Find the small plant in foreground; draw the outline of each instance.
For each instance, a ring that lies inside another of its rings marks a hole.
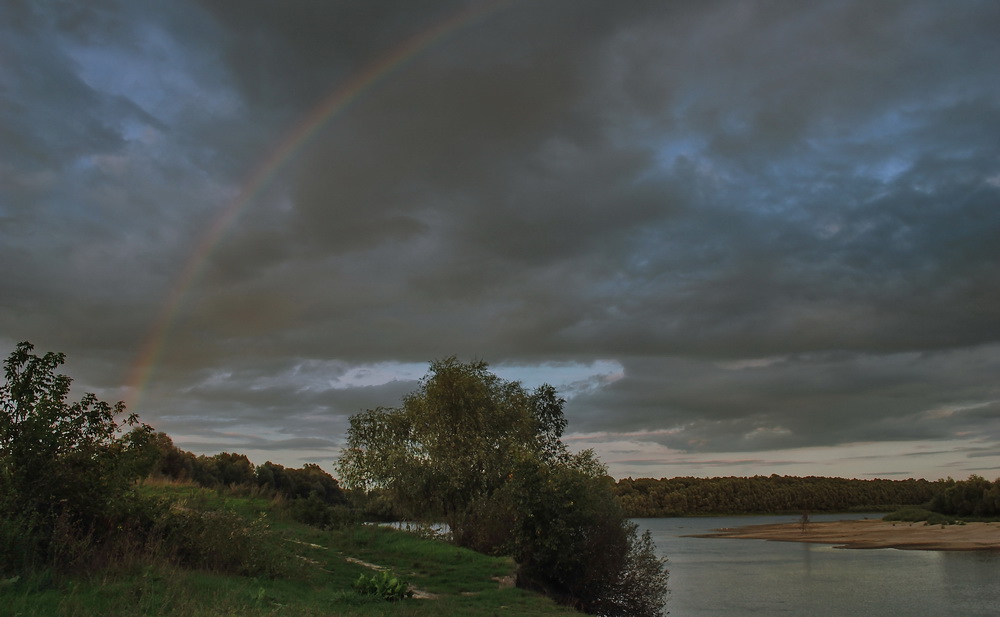
[[[413,593],[406,582],[398,578],[389,571],[383,571],[369,576],[362,573],[352,586],[358,593],[379,598],[388,601],[399,601],[403,599],[412,597]]]

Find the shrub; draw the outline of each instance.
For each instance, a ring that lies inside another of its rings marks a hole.
[[[285,553],[279,549],[270,532],[266,519],[263,515],[249,522],[234,512],[194,510],[175,505],[166,509],[154,524],[149,536],[160,540],[159,552],[169,559],[187,567],[252,576],[277,576],[285,570],[287,561]]]
[[[41,539],[35,529],[33,529],[29,521],[23,518],[0,516],[0,574],[10,574],[26,571],[36,564],[42,553]]]
[[[934,513],[926,509],[914,506],[908,506],[900,509],[883,517],[883,520],[888,521],[916,522],[928,520],[929,517],[934,515]]]
[[[327,504],[324,499],[314,492],[310,494],[308,498],[298,498],[288,502],[285,507],[295,521],[324,529],[331,529],[340,528],[357,521],[351,509],[341,505],[333,506]]]
[[[519,564],[518,585],[543,591],[557,600],[586,612],[611,617],[657,617],[662,615],[667,589],[668,574],[664,560],[657,556],[650,535],[638,535],[637,526],[627,520],[611,489],[611,480],[596,473],[599,469],[594,460],[585,455],[559,465],[523,465],[515,474],[505,491],[513,502],[516,515],[511,542],[513,556]]]
[[[71,379],[54,371],[64,362],[64,354],[49,352],[42,356],[34,355],[31,343],[21,342],[4,363],[6,381],[0,388],[0,517],[5,534],[18,526],[29,540],[17,542],[18,548],[7,552],[22,564],[53,556],[61,548],[52,545],[57,531],[66,542],[69,529],[82,535],[80,542],[100,542],[118,528],[135,501],[134,482],[150,470],[155,454],[150,447],[152,429],[132,414],[121,420],[126,407],[120,402],[112,406],[87,392],[76,404],[68,402]],[[25,549],[33,551],[33,555],[24,554]]]
[[[399,601],[403,599],[412,597],[413,593],[406,582],[396,576],[389,571],[383,571],[370,575],[361,574],[352,586],[358,593],[382,599],[388,601]]]

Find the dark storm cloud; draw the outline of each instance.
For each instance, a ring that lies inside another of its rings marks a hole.
[[[624,362],[625,378],[601,390],[574,400],[576,428],[583,431],[649,432],[644,440],[658,442],[678,450],[717,451],[752,451],[873,441],[899,441],[955,438],[970,432],[980,439],[1000,440],[1000,419],[997,415],[997,389],[991,377],[1000,367],[996,345],[979,349],[881,355],[840,352],[765,358],[753,361],[725,363],[673,358],[654,361],[644,358]]]
[[[167,10],[146,15],[108,1],[56,8],[46,3],[12,3],[0,7],[4,32],[0,46],[0,132],[4,137],[0,146],[0,228],[5,236],[0,251],[4,267],[4,338],[10,342],[25,338],[91,358],[91,369],[106,355],[111,372],[88,371],[92,381],[107,385],[122,381],[122,367],[134,353],[136,339],[149,325],[149,316],[175,276],[179,253],[189,249],[186,240],[204,219],[197,210],[218,198],[203,175],[195,170],[191,135],[182,135],[183,123],[174,124],[198,93],[193,74],[175,75],[169,67],[190,68],[181,56],[166,57],[183,34],[164,47],[145,37],[171,25]]]
[[[278,444],[316,436],[339,444],[349,414],[378,405],[393,405],[415,384],[413,375],[359,383],[352,368],[388,362],[423,362],[452,355],[519,364],[616,360],[625,373],[571,398],[571,431],[646,434],[642,440],[692,452],[742,452],[863,442],[1000,438],[993,378],[1000,363],[1000,145],[990,127],[999,126],[1000,7],[988,2],[907,2],[499,3],[383,73],[275,167],[260,169],[295,126],[332,93],[448,19],[487,6],[474,2],[96,2],[73,8],[9,1],[0,10],[0,343],[32,339],[40,348],[65,350],[80,384],[114,395],[163,310],[177,300],[140,412],[169,433],[258,436]],[[183,290],[174,287],[216,218],[233,203],[245,205],[197,264],[198,276]],[[260,191],[241,196],[256,174],[269,178]],[[760,465],[789,463],[762,455]]]

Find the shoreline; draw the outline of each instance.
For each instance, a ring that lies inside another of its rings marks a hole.
[[[906,550],[962,551],[977,550],[1000,550],[1000,522],[975,522],[962,525],[926,525],[922,522],[891,522],[878,519],[864,519],[823,522],[810,522],[804,526],[800,523],[769,524],[720,529],[710,533],[690,535],[685,537],[743,539],[830,544],[837,548],[866,549],[891,548]]]

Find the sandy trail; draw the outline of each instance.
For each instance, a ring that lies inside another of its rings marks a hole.
[[[388,570],[388,568],[352,557],[344,557],[344,560],[379,572]],[[438,595],[415,587],[410,585],[409,589],[413,594],[413,598],[420,599],[438,599]],[[287,541],[313,548],[325,550],[330,550],[326,547],[321,545],[290,539]],[[301,558],[316,565],[320,564],[315,560],[304,557]]]
[[[700,534],[692,537],[754,539],[831,544],[839,548],[871,549],[878,548],[955,551],[960,550],[1000,550],[1000,523],[970,523],[963,525],[927,525],[923,523],[895,522],[865,519],[859,520],[808,523],[805,528],[799,523],[760,525],[718,530],[708,534]]]

